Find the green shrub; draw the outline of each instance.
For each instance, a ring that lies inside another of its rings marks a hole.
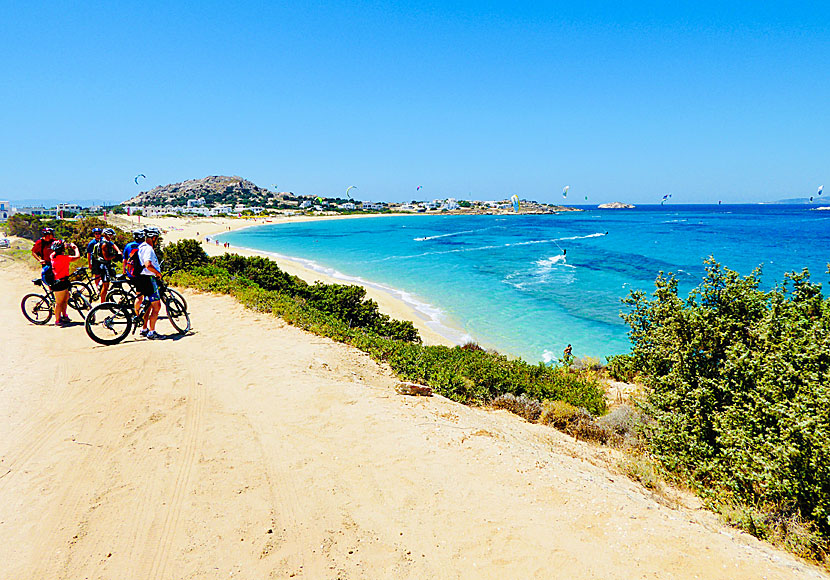
[[[826,537],[830,532],[830,301],[822,297],[820,285],[810,283],[809,272],[787,274],[784,282],[767,291],[760,290],[760,270],[743,277],[710,259],[706,261],[707,276],[685,301],[678,296],[676,280],[670,275],[657,277],[653,298],[634,291],[625,301],[631,310],[624,317],[629,326],[633,348],[630,359],[634,370],[643,374],[649,391],[641,407],[651,419],[644,429],[652,455],[668,470],[684,477],[701,492],[716,495],[723,501],[772,510],[785,506],[794,515],[807,521]]]
[[[636,364],[632,356],[624,354],[607,357],[608,363],[605,369],[611,377],[618,381],[629,383],[634,382],[637,376]]]
[[[162,257],[165,269],[182,270],[191,269],[208,264],[209,258],[199,242],[192,239],[185,239],[175,243],[169,244],[163,248]]]

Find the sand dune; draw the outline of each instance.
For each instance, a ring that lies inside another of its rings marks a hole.
[[[0,263],[0,319],[4,333],[0,369],[0,579],[384,578],[823,578],[819,571],[744,534],[722,527],[713,515],[691,507],[670,507],[633,482],[602,466],[615,461],[612,451],[598,449],[501,411],[468,408],[439,397],[415,398],[395,394],[391,375],[357,350],[285,325],[280,320],[244,310],[227,296],[188,294],[195,332],[175,340],[154,342],[136,338],[110,348],[90,342],[80,325],[64,329],[28,325],[18,307],[32,273],[17,264]],[[159,331],[170,332],[168,322],[160,321]]]

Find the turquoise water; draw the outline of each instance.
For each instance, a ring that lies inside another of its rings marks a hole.
[[[830,259],[830,211],[812,211],[806,206],[765,205],[699,206],[647,206],[629,210],[589,210],[556,215],[456,216],[392,216],[266,225],[221,235],[230,244],[302,259],[306,265],[345,279],[373,283],[395,293],[417,307],[436,329],[456,340],[472,339],[485,346],[532,361],[557,359],[569,342],[575,355],[600,357],[629,351],[628,328],[619,316],[624,307],[620,301],[632,289],[651,291],[658,272],[674,272],[684,294],[699,283],[704,273],[703,261],[709,254],[728,267],[746,274],[762,263],[765,284],[782,280],[785,272],[809,267],[815,281],[827,282],[826,265]]]

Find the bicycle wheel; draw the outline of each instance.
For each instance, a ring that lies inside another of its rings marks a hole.
[[[182,295],[176,290],[166,286],[165,291],[167,293],[174,298],[178,299],[183,306],[185,311],[187,310],[187,303],[183,295]]]
[[[134,308],[135,296],[128,293],[121,289],[116,289],[107,293],[107,302],[111,302],[123,306]]]
[[[176,297],[172,296],[168,296],[164,303],[168,319],[176,330],[181,334],[183,334],[189,331],[191,326],[189,315],[184,304]]]
[[[85,311],[89,310],[91,308],[91,304],[87,299],[83,290],[74,286],[74,283],[70,288],[70,293],[67,301],[67,305],[77,311],[83,316]]]
[[[84,282],[76,281],[71,283],[71,287],[72,293],[78,292],[82,293],[87,302],[91,305],[98,297],[97,293],[93,290],[91,286]]]
[[[25,317],[34,324],[43,325],[50,321],[53,315],[53,307],[47,298],[42,295],[33,293],[25,295],[21,302],[21,308]]]
[[[109,345],[120,343],[128,335],[132,328],[133,321],[131,307],[123,307],[114,303],[106,302],[91,309],[85,320],[85,326],[86,332],[91,339],[100,344]]]

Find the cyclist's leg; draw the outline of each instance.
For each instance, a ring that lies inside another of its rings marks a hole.
[[[106,298],[110,284],[111,277],[111,272],[108,264],[102,263],[100,268],[101,280],[102,281],[100,290],[101,300],[102,303],[106,301]]]
[[[150,310],[148,315],[149,321],[149,329],[151,332],[155,331],[155,327],[159,314],[161,306],[157,282],[155,277],[148,277],[152,287],[152,293],[147,297],[150,302]]]

